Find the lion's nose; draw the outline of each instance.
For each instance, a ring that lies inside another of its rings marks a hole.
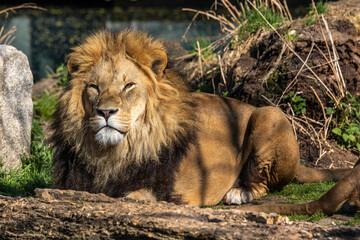
[[[119,111],[119,109],[96,109],[97,114],[105,118],[106,120],[107,121],[111,115],[113,115]]]

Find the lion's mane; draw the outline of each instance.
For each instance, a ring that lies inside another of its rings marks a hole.
[[[157,195],[159,199],[166,199],[177,164],[178,160],[182,154],[186,154],[187,146],[195,139],[195,111],[192,99],[182,79],[172,69],[167,69],[163,72],[159,73],[156,68],[157,61],[156,50],[166,51],[160,40],[154,40],[143,33],[126,30],[118,33],[102,31],[89,37],[80,45],[74,48],[69,56],[68,67],[71,74],[71,79],[67,88],[58,101],[58,106],[53,118],[52,128],[54,132],[51,140],[55,149],[54,162],[56,188],[84,190],[95,192],[103,192],[111,196],[122,196],[128,192],[142,188],[150,188],[154,185],[160,185]],[[95,64],[102,58],[115,58],[122,50],[148,77],[146,85],[152,87],[148,94],[145,116],[140,128],[132,128],[121,143],[114,147],[102,147],[93,140],[84,108],[82,98],[90,74],[96,71]]]

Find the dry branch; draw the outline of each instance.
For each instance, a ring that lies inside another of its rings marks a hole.
[[[9,12],[16,13],[16,10],[28,8],[26,9],[34,9],[46,11],[46,9],[41,7],[38,7],[36,4],[32,3],[25,3],[18,6],[7,8],[3,10],[0,11],[0,15],[5,14],[5,18],[7,18],[9,16]],[[12,36],[15,32],[16,30],[16,26],[12,26],[11,29],[4,33],[4,26],[2,26],[0,30],[0,44],[11,44],[11,42],[16,38]]]

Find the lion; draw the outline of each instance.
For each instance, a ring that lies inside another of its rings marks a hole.
[[[67,88],[59,99],[52,126],[53,134],[51,141],[54,147],[54,165],[56,188],[63,189],[83,190],[94,193],[103,193],[112,197],[126,197],[156,201],[166,201],[197,206],[208,206],[215,205],[222,201],[228,204],[239,204],[246,203],[265,195],[268,191],[280,188],[295,179],[301,182],[313,182],[331,179],[339,180],[347,175],[351,170],[347,169],[333,170],[316,170],[300,166],[299,148],[291,124],[281,111],[271,106],[258,108],[231,98],[222,97],[211,94],[190,92],[185,82],[176,71],[169,67],[165,48],[160,40],[156,40],[142,32],[126,30],[116,33],[103,30],[88,37],[69,54],[67,64],[71,79]]]

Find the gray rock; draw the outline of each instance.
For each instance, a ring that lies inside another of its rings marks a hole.
[[[32,115],[33,111],[32,94],[33,78],[26,55],[12,46],[0,45],[0,160],[3,165],[3,169],[9,169],[21,164],[21,154],[30,154],[31,131]]]

